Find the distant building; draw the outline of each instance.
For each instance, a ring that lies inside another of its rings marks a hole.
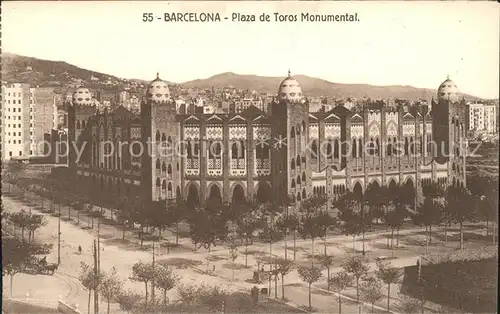
[[[49,133],[58,125],[58,117],[54,89],[52,88],[30,88],[30,84],[17,83],[2,86],[2,116],[1,139],[1,154],[2,160],[19,159],[25,159],[36,156],[42,155],[44,151],[43,146],[45,133]]]
[[[471,103],[467,105],[467,129],[470,131],[489,133],[497,133],[497,119],[496,106],[487,104],[479,103]]]

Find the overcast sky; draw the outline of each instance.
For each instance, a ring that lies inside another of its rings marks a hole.
[[[2,6],[2,51],[51,60],[60,60],[85,68],[126,78],[154,79],[157,71],[164,80],[179,82],[208,77],[223,72],[272,76],[285,76],[289,68],[293,74],[303,74],[341,83],[364,83],[376,85],[408,85],[419,87],[436,88],[449,75],[455,81],[462,92],[486,98],[497,98],[499,93],[499,32],[500,6],[494,2],[242,2],[93,2],[4,2]],[[224,20],[219,23],[166,23],[160,20],[149,23],[142,21],[142,14],[150,12],[159,17],[165,12],[217,12],[230,18],[233,11],[248,14],[274,13],[295,14],[304,12],[328,14],[358,13],[360,21],[355,23],[238,23]]]

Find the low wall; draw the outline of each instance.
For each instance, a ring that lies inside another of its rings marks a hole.
[[[77,305],[74,307],[73,307],[61,300],[59,300],[58,303],[58,310],[60,313],[71,314],[81,314],[81,312],[79,310]]]

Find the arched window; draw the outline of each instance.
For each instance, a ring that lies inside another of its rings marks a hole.
[[[351,152],[352,158],[357,158],[358,156],[357,142],[356,139],[353,139],[352,143],[352,147]]]
[[[361,137],[358,141],[358,146],[359,152],[358,157],[362,158],[363,156],[364,147],[363,144]]]
[[[387,151],[387,156],[392,156],[392,148],[393,150],[392,143],[392,139],[390,138],[388,138]]]
[[[305,164],[306,162],[306,158],[304,155],[302,158],[302,163]]]
[[[298,186],[299,184],[300,186],[301,182],[300,175],[298,176],[297,177],[297,182],[296,180]]]
[[[412,154],[412,156],[415,152],[415,144],[413,136],[411,137],[410,138],[410,154]]]
[[[169,135],[168,137],[167,142],[169,148],[172,148],[172,143],[173,145],[172,139]]]
[[[185,146],[186,148],[186,157],[189,159],[193,158],[193,152],[191,142],[192,141],[188,140]]]
[[[155,140],[156,138],[157,145],[160,141],[160,133],[157,129]]]
[[[408,137],[405,137],[404,149],[405,155],[409,155],[409,144]]]
[[[245,147],[245,142],[246,141],[242,140],[240,142],[240,153],[239,158],[243,158],[244,160],[246,152]]]
[[[301,195],[299,191],[297,194],[297,201],[301,201]]]
[[[305,199],[307,197],[305,189],[305,187],[302,191],[302,199]]]
[[[157,178],[156,181],[156,187],[158,187],[158,189],[161,185],[160,178]]]
[[[76,125],[76,129],[80,129],[81,128],[80,123],[79,119],[78,121],[77,119]]]
[[[237,159],[238,157],[238,145],[237,143],[233,143],[232,145],[231,152],[231,158],[233,159]]]
[[[156,170],[160,170],[161,164],[159,159],[157,159],[156,162]]]
[[[294,139],[295,137],[295,128],[292,126],[290,134],[291,138]]]
[[[304,171],[302,174],[302,182],[306,182],[306,176]]]
[[[311,147],[312,151],[312,157],[316,159],[318,155],[318,149],[316,140],[313,140]]]
[[[297,155],[296,162],[297,167],[300,167],[300,155]]]
[[[291,160],[291,169],[294,170],[295,170],[295,160],[293,157]]]
[[[296,180],[292,179],[291,184],[291,188],[295,188],[295,181]]]
[[[376,138],[376,155],[379,156],[380,156],[380,145],[379,138]]]
[[[326,150],[326,154],[328,159],[332,159],[333,155],[332,150],[332,143],[333,142],[329,141],[328,140]]]
[[[170,177],[172,174],[172,168],[171,164],[169,164],[167,170],[167,175]]]
[[[162,134],[161,142],[164,143],[166,142],[166,135],[167,134],[163,133]]]
[[[304,120],[302,123],[302,131],[305,132],[306,128],[306,124]]]
[[[334,158],[339,158],[340,153],[339,151],[340,149],[339,144],[339,140],[337,139],[335,139],[334,144],[333,150],[334,152]]]
[[[169,181],[167,189],[167,197],[168,199],[172,199],[173,197],[173,192],[172,185]]]
[[[166,163],[164,162],[162,162],[162,173],[165,173],[167,169],[166,168]]]
[[[84,119],[82,122],[82,129],[85,129],[86,125],[86,123]]]

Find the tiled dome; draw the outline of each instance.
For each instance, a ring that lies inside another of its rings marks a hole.
[[[439,86],[438,93],[438,100],[449,100],[453,102],[455,102],[459,100],[459,91],[457,86],[449,77]]]
[[[284,79],[281,83],[279,87],[278,94],[278,100],[284,100],[292,102],[299,102],[303,100],[303,96],[302,91],[300,85],[297,80],[292,77],[289,70],[288,77]]]
[[[72,99],[74,105],[91,106],[92,104],[92,96],[90,91],[88,88],[80,87],[78,88],[77,88],[73,94]]]
[[[170,93],[169,88],[167,82],[164,81],[159,78],[159,74],[157,74],[157,78],[151,82],[147,89],[146,96],[148,100],[148,101],[160,103],[169,101],[170,99]]]

